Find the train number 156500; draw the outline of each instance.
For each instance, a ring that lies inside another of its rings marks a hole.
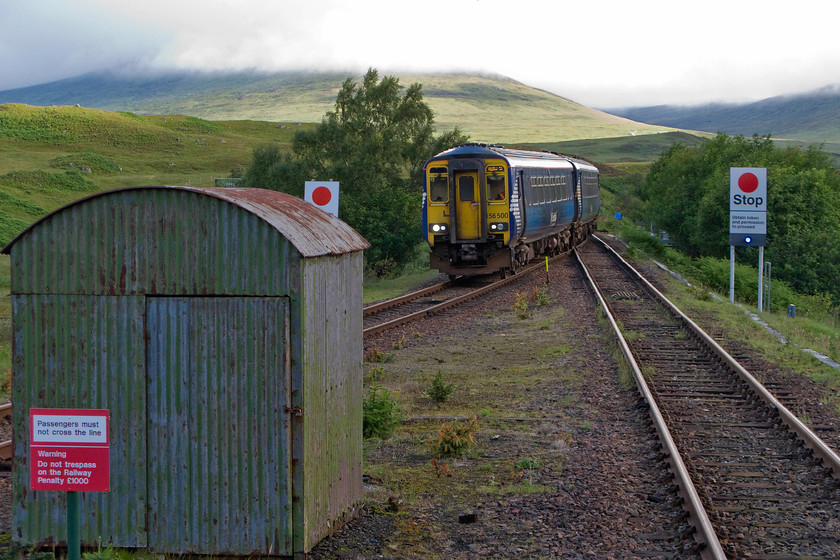
[[[493,219],[508,219],[508,213],[506,212],[491,213],[493,212],[489,213],[488,214],[488,218]]]

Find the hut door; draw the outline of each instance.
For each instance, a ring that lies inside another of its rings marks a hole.
[[[148,458],[149,548],[160,552],[240,555],[267,554],[290,555],[292,547],[289,404],[290,394],[289,322],[288,298],[212,297],[147,298]]]

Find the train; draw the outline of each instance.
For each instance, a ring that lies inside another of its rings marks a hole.
[[[598,168],[586,161],[554,153],[520,150],[482,144],[466,144],[439,153],[425,164],[423,176],[422,218],[425,238],[430,247],[430,266],[453,277],[500,273],[502,278],[520,268],[539,255],[555,255],[567,251],[584,240],[594,231],[600,208],[600,176]]]

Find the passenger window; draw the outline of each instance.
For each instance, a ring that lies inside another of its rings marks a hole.
[[[446,175],[438,175],[430,178],[429,194],[431,202],[448,202],[448,179]]]
[[[495,175],[486,175],[487,193],[487,201],[501,201],[505,200],[505,182],[503,176]]]
[[[475,184],[472,176],[462,176],[458,178],[459,196],[460,201],[475,201]]]

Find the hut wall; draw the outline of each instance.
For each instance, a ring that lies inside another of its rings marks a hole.
[[[302,367],[306,373],[302,380],[302,416],[303,526],[306,551],[341,525],[340,521],[351,515],[362,497],[362,351],[362,285],[363,263],[362,252],[338,258],[305,259],[302,263],[302,293],[308,294],[303,303],[302,322],[303,348]]]

